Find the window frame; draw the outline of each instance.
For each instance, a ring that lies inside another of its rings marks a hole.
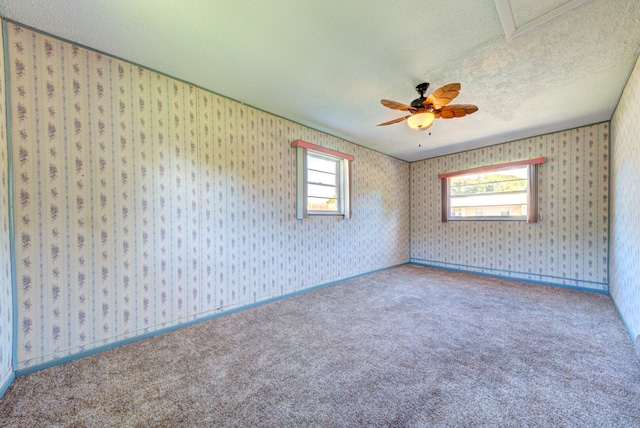
[[[538,208],[538,169],[541,164],[545,162],[545,157],[538,157],[540,158],[529,159],[475,168],[447,173],[439,174],[438,177],[441,181],[441,222],[456,221],[526,221],[529,223],[537,223],[539,219]],[[526,216],[508,216],[466,217],[450,215],[450,178],[458,176],[473,174],[478,174],[516,168],[517,167],[527,167],[527,212]]]
[[[320,146],[301,140],[296,140],[291,143],[291,147],[296,148],[296,219],[304,219],[310,216],[342,216],[346,219],[351,217],[351,165],[355,156]],[[338,208],[336,211],[308,210],[308,163],[307,159],[309,154],[316,157],[334,161],[336,162],[336,166],[337,184],[336,189],[338,193],[337,204]]]

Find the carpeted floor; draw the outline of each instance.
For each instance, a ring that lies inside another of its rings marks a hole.
[[[640,427],[640,361],[609,297],[605,295],[439,270],[413,265],[404,265],[220,318],[16,379],[0,402],[0,426],[241,426],[398,426],[597,426]]]

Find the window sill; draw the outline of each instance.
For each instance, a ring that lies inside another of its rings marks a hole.
[[[527,216],[509,217],[503,217],[450,217],[446,220],[449,222],[454,221],[522,221],[527,222]]]
[[[320,212],[319,212],[307,212],[308,216],[343,216],[343,218],[345,214],[341,213]]]

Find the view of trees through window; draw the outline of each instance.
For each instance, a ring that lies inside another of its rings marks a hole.
[[[451,178],[450,193],[451,196],[462,195],[510,192],[525,191],[527,190],[526,168],[518,168],[524,172],[524,176],[519,171],[509,170],[502,172],[493,172],[491,173],[460,176]]]
[[[527,216],[528,166],[521,167],[455,176],[449,178],[450,218],[479,217],[501,217],[522,218]]]

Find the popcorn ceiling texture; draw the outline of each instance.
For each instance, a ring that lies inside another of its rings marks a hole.
[[[519,27],[553,10],[567,2],[567,0],[538,0],[535,2],[531,2],[527,0],[509,0],[514,20],[516,26]]]
[[[628,82],[611,123],[611,166],[612,170],[611,183],[611,254],[610,277],[610,293],[631,335],[635,339],[638,352],[640,357],[640,230],[638,223],[640,216],[640,138],[640,67],[639,59]]]

